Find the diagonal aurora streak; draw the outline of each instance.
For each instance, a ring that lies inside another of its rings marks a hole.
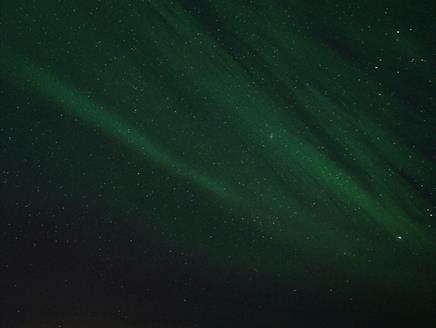
[[[4,47],[1,52],[2,56],[2,66],[3,72],[16,78],[18,82],[24,84],[42,96],[57,104],[58,108],[102,131],[109,136],[121,142],[130,149],[143,155],[148,159],[179,175],[191,180],[207,190],[226,200],[236,196],[220,183],[200,172],[191,166],[179,160],[171,154],[151,141],[145,134],[126,122],[115,114],[81,94],[78,90],[36,66],[28,59]]]
[[[431,54],[424,41],[399,23],[400,35],[387,24],[375,23],[369,37],[360,30],[368,27],[367,14],[356,9],[351,24],[362,27],[351,33],[347,23],[331,23],[313,30],[307,27],[331,10],[330,6],[317,5],[317,14],[312,14],[312,5],[290,1],[288,5],[231,1],[205,2],[198,11],[190,8],[191,1],[150,1],[99,7],[103,19],[87,15],[87,5],[63,1],[56,18],[47,17],[47,24],[55,24],[60,17],[64,23],[47,32],[43,22],[26,22],[42,35],[24,30],[24,40],[8,38],[0,50],[0,71],[5,81],[53,104],[53,108],[68,113],[70,118],[86,122],[88,129],[98,130],[138,155],[138,162],[145,160],[197,186],[196,193],[212,194],[220,205],[199,204],[218,210],[219,223],[205,216],[198,220],[173,222],[170,215],[159,217],[160,225],[176,237],[181,230],[191,237],[170,240],[174,246],[211,259],[197,266],[219,277],[221,273],[248,275],[252,267],[261,266],[265,281],[274,280],[278,273],[286,285],[296,277],[304,280],[306,272],[289,264],[296,248],[304,261],[317,263],[334,271],[346,272],[357,278],[363,275],[357,268],[365,266],[369,280],[406,290],[421,289],[431,278],[431,270],[418,269],[434,250],[434,229],[429,215],[434,204],[431,198],[434,187],[434,160],[430,133],[434,120],[428,109],[435,103],[431,95]],[[222,238],[217,246],[199,232],[213,225]],[[138,201],[136,216],[142,216],[148,209]],[[247,235],[271,244],[250,246],[252,241]],[[37,7],[31,9],[36,17],[44,16]],[[235,244],[231,236],[242,230]],[[25,38],[37,37],[36,42],[28,42]],[[14,26],[15,20],[3,25]]]
[[[281,219],[282,228],[287,226],[285,235],[274,229],[275,221],[271,220],[272,225],[262,224],[261,229],[274,235],[286,243],[294,244],[304,242],[299,233],[309,234],[314,229],[323,229],[323,235],[318,237],[318,242],[322,243],[336,239],[334,249],[349,249],[355,247],[352,243],[337,239],[337,233],[328,233],[330,224],[320,223],[318,214],[293,197],[296,194],[289,194],[289,186],[282,188],[279,184],[270,186],[266,185],[242,189],[228,181],[222,182],[204,173],[179,159],[171,153],[150,140],[144,133],[104,106],[83,95],[77,89],[37,66],[28,59],[7,48],[2,48],[2,67],[3,71],[31,90],[55,103],[58,108],[100,130],[123,144],[128,148],[172,172],[194,182],[204,189],[212,193],[222,200],[241,207],[250,215],[254,217]],[[227,92],[227,96],[235,98],[235,103],[242,103],[238,108],[240,127],[248,131],[264,149],[262,155],[274,154],[274,163],[270,163],[274,171],[284,170],[295,174],[296,168],[304,175],[316,177],[314,183],[320,183],[327,188],[328,192],[354,208],[360,208],[363,214],[364,224],[377,224],[383,226],[392,235],[408,235],[408,242],[415,247],[429,238],[393,200],[388,201],[384,200],[383,205],[339,164],[331,160],[313,145],[312,136],[296,139],[292,132],[301,128],[297,120],[288,128],[283,127],[283,114],[277,113],[276,117],[272,117],[269,112],[275,105],[266,95],[255,92],[249,93],[246,100],[242,98],[237,87],[233,90]],[[314,102],[316,106],[340,110],[337,105],[330,103],[328,99],[310,88],[305,93],[305,103]],[[215,77],[223,79],[217,85],[230,85],[234,83],[247,83],[248,78],[238,80],[233,77],[226,80],[217,69]],[[280,131],[278,140],[267,146],[262,143],[270,138],[270,131]],[[285,208],[271,206],[279,201],[289,204]],[[349,147],[362,149],[365,145],[350,143]],[[361,158],[362,166],[367,165],[369,160],[362,154]],[[208,85],[211,98],[216,89],[213,85]],[[405,192],[410,192],[410,187],[406,183],[402,183]],[[252,177],[250,172],[242,172],[249,181]],[[282,181],[292,181],[292,176],[281,177]],[[234,63],[230,69],[234,72],[240,68]],[[377,163],[378,168],[386,169],[383,163]],[[266,126],[275,128],[261,131]],[[215,63],[209,62],[209,70]],[[263,190],[268,190],[268,195],[264,194]],[[242,70],[238,75],[244,77]],[[257,114],[252,113],[254,107]],[[291,213],[299,213],[298,217]]]

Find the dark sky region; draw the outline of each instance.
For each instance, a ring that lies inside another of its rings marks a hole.
[[[436,320],[435,165],[435,53],[435,1],[215,0],[84,1],[16,0],[0,1],[0,326],[6,328],[65,328],[318,327],[431,327]]]

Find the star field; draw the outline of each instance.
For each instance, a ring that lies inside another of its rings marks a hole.
[[[0,291],[0,321],[6,327],[370,327],[386,327],[410,322],[424,327],[435,321],[435,149],[435,42],[434,3],[430,1],[226,1],[52,1],[7,1],[0,3],[0,105]]]

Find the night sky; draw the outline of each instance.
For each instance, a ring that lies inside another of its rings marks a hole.
[[[436,323],[436,201],[436,113],[436,30],[434,1],[214,0],[154,0],[136,1],[2,0],[0,4],[0,324],[4,328],[79,328],[298,327],[430,327]]]

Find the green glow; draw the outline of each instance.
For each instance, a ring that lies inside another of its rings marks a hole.
[[[289,287],[294,280],[304,280],[308,270],[303,266],[293,265],[293,260],[310,263],[316,272],[326,270],[395,290],[420,292],[430,284],[434,269],[431,257],[435,249],[433,220],[430,215],[434,209],[434,115],[430,113],[434,102],[432,49],[424,37],[399,20],[395,30],[391,21],[368,21],[380,8],[364,10],[355,8],[353,19],[318,25],[312,22],[333,10],[327,5],[317,4],[315,13],[311,12],[312,5],[291,1],[286,5],[232,1],[206,1],[198,12],[179,2],[163,1],[119,2],[99,7],[101,17],[87,15],[87,5],[64,1],[58,10],[59,18],[48,16],[46,22],[19,16],[20,8],[10,4],[3,5],[35,30],[14,30],[15,22],[6,20],[4,26],[22,37],[7,36],[0,51],[0,71],[4,81],[33,98],[51,103],[50,108],[41,108],[41,119],[51,111],[66,112],[72,124],[86,121],[86,129],[101,132],[93,142],[108,138],[137,155],[136,167],[154,165],[169,175],[169,184],[181,184],[180,198],[195,196],[195,205],[180,203],[180,208],[194,206],[192,213],[175,222],[178,209],[163,210],[157,215],[142,203],[129,178],[125,181],[125,204],[112,194],[102,195],[109,209],[114,207],[115,219],[127,212],[133,217],[152,220],[171,237],[162,237],[162,243],[205,260],[192,261],[193,272],[212,280],[247,276],[255,267],[267,289],[271,280]],[[45,13],[35,5],[29,9],[37,18]],[[161,190],[161,185],[153,180],[149,190]],[[116,200],[132,212],[115,209]],[[65,135],[69,143],[81,147],[78,141]],[[144,238],[156,237],[144,227]],[[320,274],[320,285],[329,279]],[[152,208],[166,207],[157,201]],[[55,23],[58,18],[64,23],[60,26]],[[57,26],[47,32],[46,26]],[[101,159],[101,167],[108,165]]]

